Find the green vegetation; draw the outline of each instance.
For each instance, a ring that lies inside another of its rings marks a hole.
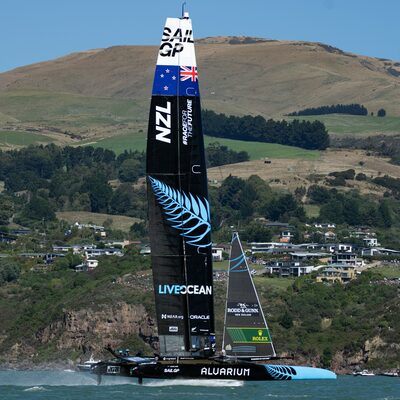
[[[388,279],[400,279],[400,265],[396,264],[392,266],[388,264],[386,264],[383,266],[376,267],[371,269],[373,272],[381,274],[384,277]]]
[[[338,114],[361,115],[365,116],[368,115],[368,111],[363,105],[357,104],[337,104],[335,105],[325,106],[321,106],[312,108],[308,108],[295,112],[289,113],[288,116],[296,116],[315,115]]]
[[[326,127],[330,134],[351,134],[363,136],[368,136],[383,133],[398,133],[400,130],[400,117],[388,116],[384,118],[379,118],[372,116],[364,116],[342,115],[337,114],[335,115],[301,116],[299,119],[309,121],[321,121]],[[291,121],[300,117],[284,117],[286,120]]]
[[[113,151],[90,146],[61,148],[52,144],[45,146],[30,146],[18,151],[0,152],[0,180],[4,181],[5,193],[0,195],[0,222],[7,226],[11,221],[26,226],[43,228],[44,221],[56,224],[55,215],[73,223],[77,220],[84,222],[81,217],[86,213],[85,221],[103,224],[107,221],[108,226],[130,232],[131,237],[142,237],[146,234],[147,202],[145,185],[135,184],[144,174],[145,154],[139,152],[125,151],[117,156]],[[256,175],[246,180],[230,176],[217,187],[209,187],[215,240],[229,241],[231,225],[240,228],[243,240],[256,241],[270,240],[275,233],[266,228],[261,221],[267,219],[274,221],[288,222],[297,227],[296,243],[302,241],[300,226],[314,218],[339,224],[370,226],[382,230],[380,238],[382,244],[391,245],[398,241],[399,235],[393,233],[400,228],[399,223],[400,206],[398,196],[398,180],[386,176],[375,178],[374,182],[391,190],[395,196],[389,197],[389,192],[383,200],[364,195],[356,190],[339,192],[336,188],[328,189],[324,186],[311,185],[306,192],[305,187],[297,188],[294,194],[272,188]],[[351,169],[346,171],[330,173],[324,183],[335,186],[344,186],[355,179],[355,172]],[[223,162],[228,157],[231,161],[245,153],[236,153],[223,146],[214,144],[210,147],[213,152],[213,162]],[[128,218],[120,227],[106,215],[122,216]],[[144,222],[132,228],[140,219]],[[76,212],[84,213],[79,216]]]
[[[109,221],[109,227],[113,230],[118,230],[128,232],[133,224],[140,222],[140,219],[126,216],[122,215],[114,215],[88,212],[84,211],[61,211],[56,213],[57,219],[66,221],[71,224],[72,224],[78,221],[83,224],[87,224],[104,225],[105,221]]]
[[[400,305],[396,286],[387,285],[380,275],[365,271],[359,279],[345,286],[341,285],[329,286],[313,282],[309,277],[303,277],[296,280],[292,287],[282,294],[278,305],[275,299],[277,293],[266,293],[265,301],[273,311],[270,326],[278,351],[293,351],[296,355],[305,354],[309,357],[317,356],[322,365],[327,367],[331,365],[332,358],[323,357],[329,352],[332,356],[337,352],[342,352],[345,359],[361,349],[365,348],[366,341],[378,337],[386,344],[379,348],[381,355],[373,360],[365,357],[363,361],[374,368],[395,368],[399,360],[399,354],[390,350],[390,343],[397,343],[397,337],[400,321],[397,317],[397,311]],[[293,327],[285,328],[282,323],[285,315],[289,315],[293,322]]]
[[[361,359],[366,367],[393,368],[400,362],[399,354],[391,350],[391,344],[396,343],[400,324],[397,311],[400,306],[396,286],[387,284],[382,275],[372,272],[364,272],[358,280],[344,286],[338,284],[331,286],[316,283],[308,277],[291,279],[255,277],[255,281],[278,353],[291,352],[317,362],[320,366],[331,367],[332,357],[338,352],[343,354],[345,360],[356,355],[366,346],[366,342],[378,337],[382,342],[379,348],[380,356]],[[101,258],[99,267],[94,272],[78,274],[69,269],[64,260],[57,263],[45,273],[32,272],[26,261],[22,273],[0,287],[0,312],[2,316],[2,329],[5,339],[0,344],[0,352],[4,354],[16,342],[35,347],[35,352],[32,361],[36,363],[75,357],[82,353],[73,340],[66,349],[59,350],[59,341],[65,334],[63,320],[65,313],[101,314],[105,324],[110,310],[118,317],[120,304],[143,305],[150,318],[155,317],[152,283],[149,267],[150,259],[139,255],[132,249],[122,258]],[[226,282],[215,282],[215,305],[218,341],[222,330]],[[122,344],[151,355],[152,351],[136,334],[126,335],[122,331],[112,339]],[[87,343],[98,342],[104,339],[95,332],[86,332]],[[42,335],[51,326],[51,335]],[[140,323],[146,324],[147,318],[144,314]],[[76,328],[86,321],[75,321]],[[123,283],[133,281],[135,286]]]
[[[44,144],[49,143],[53,140],[47,136],[35,133],[30,132],[14,131],[0,131],[0,146],[2,147],[27,146],[33,144]]]
[[[280,158],[317,160],[320,156],[320,152],[316,150],[308,150],[292,146],[287,146],[274,143],[265,143],[237,140],[221,138],[216,139],[215,137],[205,136],[205,145],[208,146],[218,141],[219,144],[237,152],[244,151],[249,154],[251,160],[255,160],[263,158]],[[146,134],[143,132],[132,132],[127,134],[118,135],[105,139],[100,140],[95,143],[90,143],[90,146],[106,148],[111,150],[118,154],[120,154],[126,150],[131,150],[144,151],[146,148]]]
[[[20,274],[20,269],[21,271],[20,265],[13,260],[7,259],[0,259],[0,285],[1,285],[7,282],[11,282],[17,280]]]
[[[244,151],[248,153],[251,160],[258,160],[264,158],[272,158],[270,159],[279,158],[317,160],[320,156],[320,152],[316,150],[308,150],[293,146],[289,146],[273,143],[266,143],[246,141],[221,138],[217,138],[218,142],[222,145],[224,145],[233,150],[238,151]],[[216,138],[207,136],[205,136],[205,141],[206,145],[215,142]]]
[[[26,193],[26,199],[19,198],[27,202],[23,209],[16,207],[15,221],[26,226],[42,220],[50,221],[55,219],[54,211],[82,211],[98,213],[123,214],[132,217],[143,218],[146,212],[144,187],[140,187],[136,189],[132,185],[139,177],[144,175],[144,153],[126,151],[117,157],[112,151],[88,146],[76,148],[70,147],[60,148],[52,145],[35,147],[31,146],[18,151],[0,152],[0,179],[4,180],[4,185],[9,196],[19,191],[29,191],[32,196]],[[110,181],[119,177],[122,182],[114,191],[111,185]],[[133,171],[126,171],[126,163],[132,163],[136,166]],[[18,197],[8,197],[8,202],[17,202]],[[5,222],[11,216],[7,212],[2,218]],[[9,205],[4,209],[10,209]]]
[[[255,284],[259,293],[267,293],[271,291],[284,291],[288,289],[294,283],[295,279],[293,278],[288,278],[282,279],[284,278],[268,277],[260,277],[256,276],[254,279]],[[268,307],[265,307],[266,311],[268,310]]]
[[[126,150],[139,151],[145,151],[147,143],[147,135],[142,131],[136,132],[132,131],[132,132],[125,134],[113,136],[109,138],[102,139],[94,143],[92,141],[89,145],[97,148],[98,147],[109,149],[113,151],[118,155],[122,153]]]
[[[261,116],[254,117],[247,115],[242,117],[232,116],[227,116],[224,114],[218,114],[209,110],[203,110],[203,125],[204,133],[209,136],[248,141],[275,143],[299,147],[312,150],[325,150],[329,145],[329,136],[323,123],[316,121],[311,122],[305,121],[294,120],[290,122],[284,121],[275,121],[271,119],[266,120]]]
[[[2,316],[2,331],[7,333],[5,339],[0,345],[0,353],[7,352],[14,343],[22,341],[26,344],[37,348],[38,352],[33,362],[50,361],[61,357],[55,345],[58,338],[65,333],[62,328],[56,331],[56,337],[46,343],[38,343],[37,336],[41,334],[46,327],[55,322],[61,324],[65,309],[70,312],[85,309],[90,309],[92,313],[101,311],[103,307],[111,307],[121,302],[145,306],[150,314],[154,314],[153,294],[148,290],[151,280],[138,284],[135,291],[122,283],[116,284],[116,278],[128,273],[135,274],[150,268],[150,259],[138,256],[132,248],[123,258],[117,257],[105,257],[100,259],[100,264],[94,272],[78,274],[65,266],[64,260],[60,259],[52,268],[45,273],[41,273],[29,271],[30,265],[25,262],[24,271],[16,282],[6,285],[0,286],[0,312]],[[149,348],[141,340],[137,340],[144,350]],[[68,352],[78,351],[78,344]],[[21,360],[26,355],[22,354]],[[93,332],[88,335],[94,336]]]

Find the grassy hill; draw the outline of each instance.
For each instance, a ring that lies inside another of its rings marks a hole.
[[[301,148],[270,143],[249,142],[245,141],[227,139],[205,136],[205,145],[217,142],[235,151],[247,151],[252,160],[264,158],[283,158],[294,159],[301,158],[310,160],[319,158],[320,152],[313,150],[306,150]],[[97,147],[109,148],[118,154],[129,149],[142,151],[146,151],[146,133],[142,132],[136,132],[132,131],[128,133],[99,140],[97,142],[89,141],[88,144]]]
[[[388,117],[382,119],[369,117],[361,119],[338,116],[323,117],[330,131],[339,133],[382,132],[398,131],[400,123],[400,63],[347,53],[324,44],[293,41],[276,41],[266,40],[255,43],[240,44],[240,40],[233,41],[229,38],[209,38],[198,41],[197,54],[201,83],[203,107],[228,114],[242,115],[247,114],[278,118],[289,112],[311,107],[341,103],[361,103],[375,113],[380,108],[386,108]],[[145,128],[147,123],[148,111],[157,48],[153,46],[117,46],[109,48],[74,53],[58,59],[27,66],[0,74],[0,128],[4,130],[12,129],[24,132],[32,132],[29,128],[38,129],[38,133],[47,134],[46,128],[55,128],[61,131],[52,139],[71,142],[82,139],[107,138]]]
[[[400,134],[400,117],[396,117],[392,116],[381,118],[374,116],[361,116],[334,114],[331,115],[306,116],[290,117],[283,117],[289,121],[296,119],[311,121],[318,120],[324,123],[330,133],[336,135],[348,135],[365,136],[376,135],[377,133],[388,134]]]
[[[136,222],[140,222],[140,219],[121,215],[113,215],[109,214],[95,213],[80,211],[65,211],[61,212],[57,212],[56,215],[59,220],[64,220],[72,224],[76,222],[87,224],[91,223],[98,225],[103,225],[105,221],[109,220],[111,224],[111,229],[119,230],[129,232],[130,227]]]

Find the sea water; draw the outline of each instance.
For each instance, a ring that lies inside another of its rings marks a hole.
[[[151,399],[174,400],[218,399],[241,400],[252,399],[256,400],[265,399],[304,399],[308,400],[319,399],[358,400],[400,400],[400,378],[386,377],[365,377],[339,376],[337,380],[331,381],[281,381],[245,382],[222,380],[144,380],[143,385],[138,385],[135,379],[108,377],[98,386],[95,377],[87,373],[65,370],[63,371],[0,371],[0,400],[13,400],[17,399],[30,400],[103,400]]]

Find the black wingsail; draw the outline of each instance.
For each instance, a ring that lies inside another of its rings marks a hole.
[[[207,181],[201,120],[198,78],[191,21],[186,14],[183,18],[168,18],[164,29],[156,67],[150,111],[147,147],[147,178],[149,209],[149,228],[157,320],[161,354],[185,355],[203,351],[213,346],[214,330],[210,213],[207,190]]]
[[[238,234],[234,233],[232,239],[230,259],[227,298],[225,312],[224,334],[223,341],[223,349],[227,356],[231,356],[247,358],[262,358],[275,357],[276,355],[270,334],[248,266],[247,262]]]

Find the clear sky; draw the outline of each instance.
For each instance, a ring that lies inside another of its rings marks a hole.
[[[187,7],[193,20],[195,38],[220,35],[241,35],[280,39],[318,41],[355,53],[400,61],[400,0],[187,0]],[[159,44],[163,24],[166,16],[180,16],[182,1],[174,0],[0,0],[0,72],[24,65],[55,58],[76,51],[120,45]]]

